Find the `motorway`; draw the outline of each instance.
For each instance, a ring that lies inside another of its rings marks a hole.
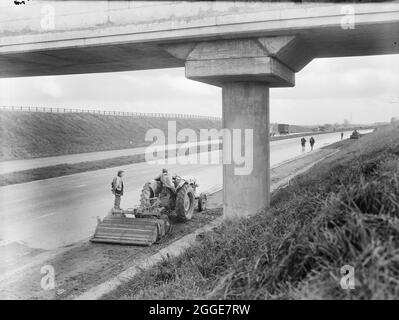
[[[124,182],[126,191],[121,204],[123,208],[133,207],[138,201],[141,189],[145,182],[160,173],[162,167],[167,167],[171,173],[176,173],[183,177],[195,177],[200,186],[199,192],[204,191],[212,187],[222,184],[222,164],[153,164],[144,162],[125,166],[99,170],[26,183],[0,187],[0,247],[15,242],[29,247],[50,250],[65,246],[87,238],[93,234],[97,221],[97,216],[104,217],[113,205],[113,197],[110,191],[110,183],[117,170],[121,168],[125,170]],[[271,166],[302,154],[299,137],[270,142]],[[340,132],[331,134],[313,135],[316,141],[315,149],[335,142],[340,140]],[[345,139],[349,136],[350,132],[345,132]],[[307,143],[307,152],[311,152]]]

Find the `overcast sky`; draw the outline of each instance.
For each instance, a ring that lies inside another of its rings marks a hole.
[[[221,116],[221,89],[204,84],[188,80],[184,76],[184,68],[173,69],[78,75],[0,79],[0,105],[50,106],[145,112],[157,112],[180,113]],[[383,55],[379,56],[321,59],[314,60],[300,72],[296,74],[296,86],[292,88],[281,88],[271,89],[271,121],[295,124],[309,124],[342,123],[346,118],[353,123],[370,123],[378,121],[389,121],[392,116],[399,117],[399,55]]]

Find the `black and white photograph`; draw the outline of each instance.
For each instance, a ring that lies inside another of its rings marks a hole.
[[[198,316],[251,317],[265,311],[270,300],[399,300],[399,1],[117,1],[84,1],[0,0],[0,300],[122,300],[139,306],[144,320],[156,315],[182,319]]]

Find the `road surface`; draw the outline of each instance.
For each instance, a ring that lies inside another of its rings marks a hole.
[[[0,246],[16,242],[32,248],[50,250],[75,243],[92,235],[96,225],[97,215],[101,218],[105,216],[113,204],[113,197],[110,191],[110,182],[119,168],[110,168],[26,183],[0,187]],[[161,172],[161,168],[166,167],[172,172],[184,177],[195,177],[200,185],[199,192],[206,190],[216,185],[222,185],[222,164],[190,164],[186,165],[176,164],[149,164],[144,162],[120,167],[126,171],[124,179],[126,191],[121,204],[124,208],[133,207],[138,201],[141,189],[145,182]],[[270,142],[271,160],[271,166],[302,154],[299,138],[282,140]],[[313,135],[316,141],[315,149],[335,142],[340,140],[340,133],[330,133],[332,134]],[[344,137],[348,137],[350,132],[346,132]],[[307,143],[307,152],[311,152]]]

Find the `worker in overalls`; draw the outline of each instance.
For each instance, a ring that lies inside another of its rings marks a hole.
[[[305,152],[306,140],[303,136],[301,139],[302,152]]]
[[[124,187],[122,178],[124,170],[120,170],[117,172],[117,176],[113,179],[112,184],[112,193],[115,195],[114,206],[115,209],[120,209],[121,196],[123,195]]]
[[[315,142],[315,140],[312,136],[309,141],[310,142],[311,150],[313,150]]]
[[[163,186],[168,188],[173,191],[174,194],[176,191],[175,184],[174,186],[172,178],[169,174],[168,170],[166,169],[162,169],[162,173],[154,179],[157,181],[158,181],[162,182]]]

